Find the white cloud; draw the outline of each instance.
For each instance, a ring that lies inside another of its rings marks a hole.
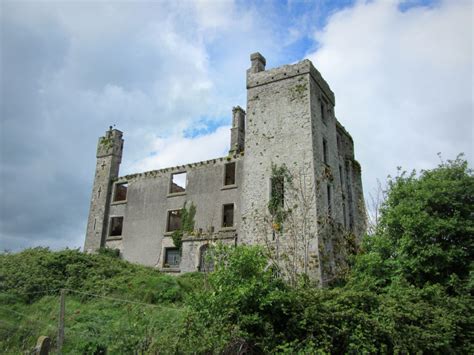
[[[319,49],[308,56],[326,79],[336,95],[336,114],[354,137],[357,158],[362,162],[366,193],[372,190],[378,178],[382,180],[398,166],[409,169],[433,168],[439,161],[436,152],[441,152],[445,158],[453,158],[460,152],[465,152],[472,163],[473,155],[472,36],[472,4],[468,1],[445,1],[430,7],[413,7],[404,12],[399,11],[397,1],[361,2],[335,14],[328,21],[328,25],[314,36],[320,45]]]
[[[221,157],[226,155],[230,146],[230,126],[221,126],[213,133],[192,138],[186,138],[179,134],[164,138],[157,137],[151,140],[151,144],[153,155],[139,160],[126,169],[123,174],[147,171],[191,163]]]

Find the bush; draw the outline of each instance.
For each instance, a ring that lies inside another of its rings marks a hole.
[[[379,285],[386,285],[390,278],[401,277],[420,288],[426,284],[441,284],[447,286],[468,282],[473,267],[474,249],[474,177],[465,160],[459,157],[455,160],[440,164],[436,169],[421,172],[418,178],[414,172],[409,175],[404,173],[388,182],[389,189],[386,201],[381,209],[381,220],[374,236],[366,239],[364,246],[365,253],[358,259],[358,274],[363,277],[370,277]],[[451,293],[456,291],[450,286]]]
[[[46,248],[33,248],[14,254],[0,254],[0,292],[16,296],[15,300],[31,303],[46,295],[57,295],[59,289],[66,288],[91,293],[121,296],[125,295],[135,300],[150,303],[166,303],[182,301],[186,290],[181,285],[177,278],[163,274],[152,268],[132,264],[115,257],[111,250],[95,254],[84,254],[77,250],[65,250],[57,252],[53,252]]]

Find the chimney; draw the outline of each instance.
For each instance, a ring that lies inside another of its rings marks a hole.
[[[257,73],[263,71],[265,71],[266,59],[258,52],[250,54],[251,64],[250,72],[253,73]]]

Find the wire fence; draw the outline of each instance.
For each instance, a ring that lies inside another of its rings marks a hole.
[[[93,340],[95,336],[99,337],[103,327],[110,329],[117,326],[117,332],[123,324],[110,318],[104,320],[98,316],[88,319],[87,317],[92,317],[89,310],[87,316],[82,316],[81,306],[91,302],[93,298],[105,301],[107,309],[117,309],[116,304],[128,305],[133,308],[117,307],[126,314],[130,319],[121,320],[131,327],[136,326],[137,322],[141,316],[148,314],[151,310],[165,310],[171,312],[179,312],[177,308],[169,306],[142,302],[114,296],[99,294],[69,288],[55,289],[27,292],[0,292],[2,294],[13,296],[23,295],[28,296],[41,294],[59,297],[57,301],[46,303],[35,307],[30,313],[30,308],[26,306],[22,308],[16,304],[0,304],[0,334],[6,344],[11,340],[10,344],[22,342],[23,350],[31,350],[39,336],[45,335],[51,338],[52,346],[51,353],[62,353],[58,346],[58,335],[61,331],[65,334],[64,345],[67,346],[69,342],[81,339],[89,339]],[[62,326],[59,321],[61,317],[60,310],[60,298],[61,290],[64,290],[65,304],[65,311],[62,315],[64,322]]]

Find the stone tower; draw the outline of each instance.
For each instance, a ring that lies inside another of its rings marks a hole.
[[[307,272],[312,279],[325,285],[337,271],[338,256],[337,233],[342,234],[343,226],[348,228],[346,214],[350,204],[344,202],[345,196],[341,166],[345,166],[344,159],[353,160],[353,155],[346,158],[338,144],[338,123],[334,114],[335,97],[328,85],[308,59],[293,65],[287,65],[265,71],[266,60],[259,52],[251,55],[251,67],[247,72],[247,113],[243,184],[243,189],[241,197],[243,226],[239,238],[242,242],[250,244],[259,243],[274,244],[293,264],[298,270]],[[286,166],[293,179],[294,190],[292,195],[287,182],[284,187],[284,207],[293,210],[291,224],[287,223],[280,234],[271,228],[262,229],[262,225],[269,222],[262,217],[268,209],[268,202],[272,194],[272,165]],[[337,226],[338,232],[331,231],[326,225]],[[288,243],[299,243],[297,248]],[[358,182],[361,187],[359,170]]]
[[[108,206],[110,205],[113,180],[119,176],[119,168],[122,156],[123,146],[122,132],[116,129],[110,128],[103,137],[99,138],[97,149],[97,160],[96,169],[93,187],[84,248],[84,252],[93,252],[105,245],[108,223]]]

